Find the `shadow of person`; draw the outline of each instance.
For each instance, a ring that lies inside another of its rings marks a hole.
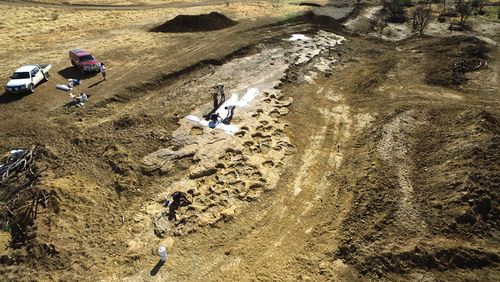
[[[220,105],[218,102],[216,96],[214,96],[214,105],[212,109],[208,114],[204,115],[204,118],[207,120],[209,120],[211,116],[215,113],[216,113],[216,112],[222,103]]]
[[[64,105],[63,106],[64,108],[68,108],[77,107],[77,104],[79,104],[75,101],[70,101],[68,102]]]
[[[227,117],[225,117],[222,121],[222,123],[226,124],[230,124],[231,121],[234,115],[235,106],[234,105],[232,106],[228,106],[224,108],[228,110],[228,114]]]
[[[164,261],[160,260],[159,260],[155,266],[151,269],[150,274],[152,276],[156,276],[159,271],[161,268],[165,263]]]
[[[92,88],[98,85],[104,81],[104,79],[100,79],[102,80],[96,82],[89,86],[89,88]]]
[[[209,120],[211,115],[214,114],[225,101],[225,95],[222,93],[220,93],[221,97],[219,102],[219,92],[215,92],[212,97],[213,99],[213,108],[208,114],[204,115],[205,119],[208,120]]]

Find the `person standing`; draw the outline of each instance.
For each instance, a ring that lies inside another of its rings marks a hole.
[[[221,95],[221,102],[224,102],[225,100],[225,96],[224,85],[222,84],[220,85],[219,86],[219,91]]]
[[[106,67],[104,63],[101,63],[99,67],[100,69],[100,71],[103,77],[103,80],[106,80]]]

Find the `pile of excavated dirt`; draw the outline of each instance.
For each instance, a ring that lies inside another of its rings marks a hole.
[[[366,175],[352,180],[358,187],[354,201],[355,205],[346,221],[344,237],[337,253],[338,257],[353,265],[363,274],[379,277],[393,274],[408,274],[420,270],[472,270],[498,266],[500,258],[494,249],[499,220],[498,190],[500,154],[499,149],[500,125],[496,114],[486,111],[449,107],[438,107],[425,111],[403,110],[385,118],[375,130],[368,133],[367,140],[376,140],[375,144],[358,145],[369,153],[366,157],[359,157],[356,166],[366,170]]]
[[[298,6],[306,6],[317,7],[321,7],[322,5],[317,3],[307,2],[302,2],[298,4],[300,5]]]
[[[500,123],[498,115],[486,110],[461,110],[449,109],[448,111],[456,115],[456,119],[448,119],[447,115],[438,110],[430,112],[430,121],[434,126],[423,131],[418,147],[421,152],[417,175],[427,177],[416,177],[418,185],[422,188],[419,192],[425,195],[426,201],[430,201],[432,208],[424,212],[426,218],[433,219],[432,228],[437,232],[447,234],[455,234],[470,237],[477,235],[484,237],[494,236],[498,227],[500,216],[498,190],[500,163]],[[439,178],[438,175],[449,175],[449,178]],[[441,142],[430,141],[429,138],[436,140]]]
[[[217,12],[212,12],[208,14],[194,15],[178,15],[173,19],[168,21],[163,24],[153,28],[149,31],[156,32],[174,33],[183,32],[195,32],[217,30],[227,28],[233,26],[237,24],[237,22],[232,20],[224,15]]]
[[[455,87],[464,83],[467,79],[465,74],[468,72],[477,71],[487,67],[486,61],[490,48],[487,43],[475,37],[467,36],[454,36],[441,39],[434,45],[429,46],[433,51],[428,53],[429,59],[432,63],[430,64],[425,78],[425,82],[430,85],[450,87]]]

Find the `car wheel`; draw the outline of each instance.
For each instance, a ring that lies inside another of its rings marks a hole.
[[[48,81],[49,79],[49,74],[47,73],[45,73],[44,76],[45,81]]]
[[[28,87],[28,89],[30,93],[34,93],[35,89],[35,86],[32,84],[31,83]]]

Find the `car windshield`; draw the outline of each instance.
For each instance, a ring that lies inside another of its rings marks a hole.
[[[91,55],[87,55],[83,56],[79,58],[80,62],[85,62],[94,60],[94,57]]]
[[[26,79],[30,78],[29,72],[15,72],[12,77],[12,79]]]

